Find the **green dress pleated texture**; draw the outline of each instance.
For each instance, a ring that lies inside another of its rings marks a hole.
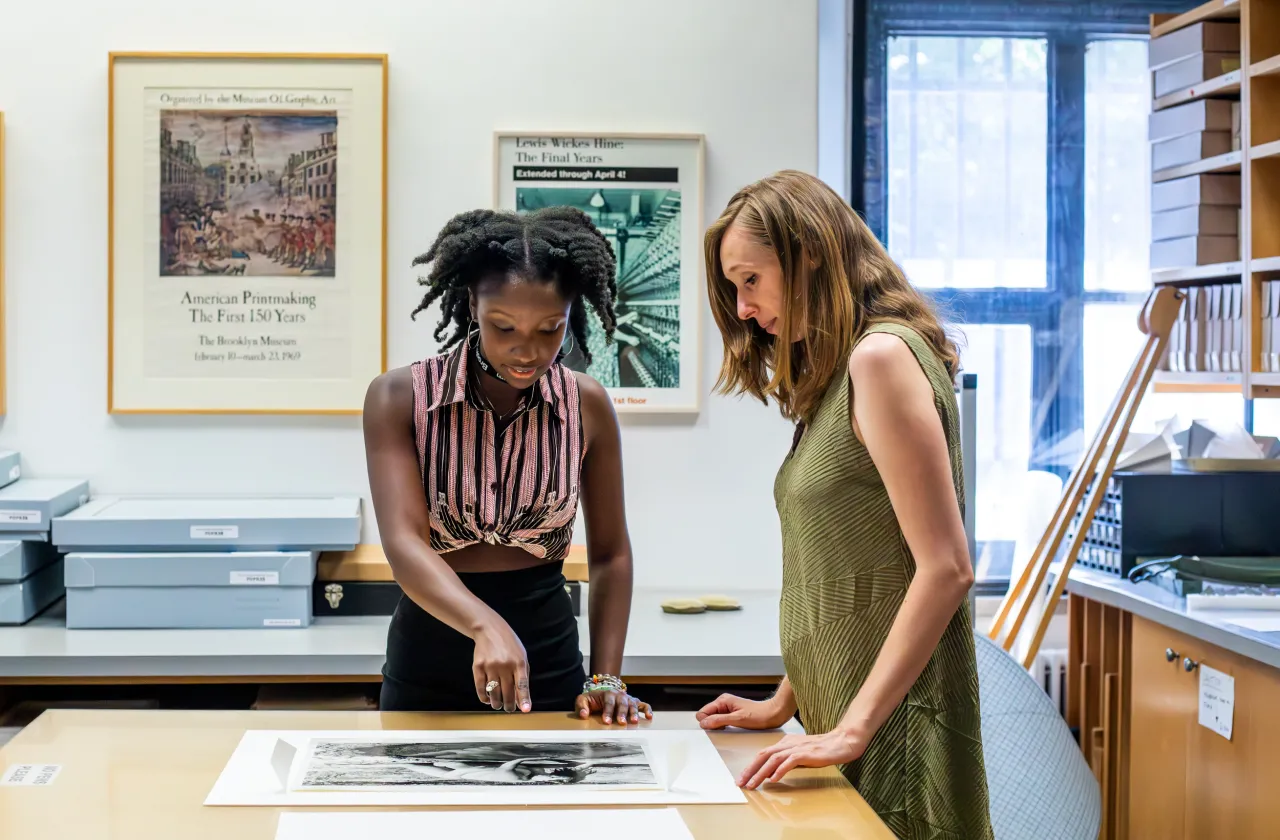
[[[915,570],[915,562],[899,526],[879,472],[852,428],[847,369],[830,386],[814,417],[784,461],[775,479],[774,494],[782,530],[783,572],[780,618],[782,656],[806,732],[819,735],[836,727],[871,670],[894,621]],[[979,693],[969,604],[967,598],[951,619],[940,642],[920,677],[872,740],[861,758],[839,769],[898,837],[904,840],[988,840],[993,837],[988,808],[988,788],[981,741]],[[944,366],[917,332],[897,323],[878,323],[866,331],[896,334],[909,346],[930,381],[947,439],[956,494],[963,511],[963,473],[958,410],[952,384]]]

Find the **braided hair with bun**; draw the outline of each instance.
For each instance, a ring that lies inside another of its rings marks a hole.
[[[470,292],[480,279],[496,275],[556,283],[564,297],[571,300],[569,327],[588,364],[591,360],[587,342],[587,313],[583,300],[589,303],[597,315],[610,342],[615,328],[616,262],[612,246],[584,212],[569,206],[553,206],[522,214],[507,211],[475,210],[456,215],[445,225],[428,251],[415,259],[412,265],[433,264],[428,274],[417,282],[429,288],[411,318],[440,299],[442,314],[433,336],[439,341],[452,323],[453,331],[441,347],[445,352],[465,339],[471,321]]]

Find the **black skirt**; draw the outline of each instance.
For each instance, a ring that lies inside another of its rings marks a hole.
[[[577,625],[560,562],[506,572],[459,573],[459,578],[468,589],[506,621],[525,648],[528,662],[532,711],[572,711],[586,678]],[[390,621],[379,708],[384,711],[434,711],[465,712],[493,710],[477,697],[472,669],[475,642],[427,613],[407,596],[402,596]]]

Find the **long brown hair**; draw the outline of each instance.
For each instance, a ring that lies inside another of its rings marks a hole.
[[[843,375],[855,342],[872,323],[895,322],[915,330],[925,339],[953,379],[960,367],[957,349],[930,303],[910,283],[863,221],[839,195],[820,179],[798,171],[785,170],[740,189],[703,237],[710,306],[724,341],[724,355],[716,389],[723,394],[748,393],[767,403],[771,396],[786,418],[809,421],[836,375]],[[784,304],[777,331],[780,337],[795,335],[795,325],[803,325],[803,338],[793,343],[767,334],[754,321],[738,319],[736,287],[725,277],[719,257],[723,234],[734,224],[774,251],[782,267]]]

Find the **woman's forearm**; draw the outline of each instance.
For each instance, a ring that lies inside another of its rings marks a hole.
[[[972,578],[959,564],[938,563],[919,567],[908,589],[887,637],[867,678],[858,692],[841,722],[840,727],[869,739],[875,734],[906,696],[908,691],[921,674],[939,643],[956,610],[968,593]]]
[[[501,617],[468,589],[450,566],[423,540],[417,537],[401,540],[394,540],[383,544],[396,581],[407,596],[426,612],[465,636],[473,639]]]
[[[589,602],[588,609],[590,629],[590,668],[593,673],[621,676],[623,653],[627,632],[632,595],[632,559],[628,553],[605,559],[592,558],[590,562]]]
[[[799,708],[795,698],[794,692],[789,681],[789,677],[784,676],[770,701],[789,717],[793,716]]]

